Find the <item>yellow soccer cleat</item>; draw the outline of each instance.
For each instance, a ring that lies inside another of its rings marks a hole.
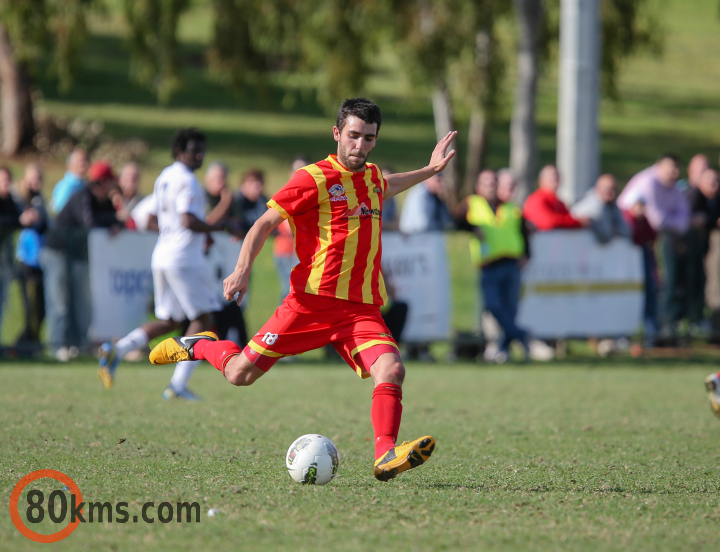
[[[406,441],[392,448],[374,463],[374,474],[377,479],[381,481],[387,481],[393,478],[400,473],[419,466],[429,459],[435,447],[436,443],[433,437],[428,435],[410,442]]]
[[[218,341],[218,336],[213,332],[208,331],[188,336],[166,339],[153,348],[149,355],[149,359],[152,364],[161,365],[175,363],[182,361],[195,360],[193,356],[192,349],[197,342],[201,340]]]
[[[720,395],[719,397],[720,388],[718,375],[714,373],[708,376],[705,380],[705,385],[711,408],[716,415],[720,417]]]
[[[116,349],[111,342],[106,342],[101,345],[99,349],[99,364],[98,377],[106,389],[111,389],[114,382],[114,374],[120,359],[117,355]]]

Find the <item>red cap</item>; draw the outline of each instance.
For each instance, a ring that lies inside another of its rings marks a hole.
[[[91,164],[88,170],[88,179],[93,182],[99,182],[105,180],[118,180],[112,169],[111,165],[106,161],[96,161]]]

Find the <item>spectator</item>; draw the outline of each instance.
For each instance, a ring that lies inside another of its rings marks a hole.
[[[677,187],[684,193],[688,195],[690,191],[699,187],[699,182],[702,175],[709,167],[709,163],[707,157],[702,154],[697,154],[691,158],[687,168],[688,178],[677,181]]]
[[[205,219],[208,224],[216,224],[229,216],[233,201],[232,194],[227,185],[228,168],[225,164],[219,161],[214,161],[209,164],[205,174],[204,180],[208,212]]]
[[[129,226],[134,229],[134,223],[128,223],[127,221],[132,220],[131,213],[134,208],[138,205],[143,198],[138,192],[138,187],[140,175],[139,168],[136,163],[131,162],[125,164],[121,169],[118,180],[119,190],[112,196],[113,204],[116,210],[117,218],[121,221],[126,222],[126,226]]]
[[[84,186],[84,179],[89,165],[87,153],[84,149],[76,148],[69,156],[67,160],[67,170],[64,176],[54,187],[51,200],[53,214],[58,214],[63,208],[68,200],[72,196]]]
[[[621,212],[616,203],[616,180],[611,174],[603,174],[598,178],[594,187],[577,203],[571,208],[571,214],[578,219],[588,219],[590,223],[590,228],[600,244],[606,244],[616,237],[631,238],[631,231],[625,221]]]
[[[292,269],[298,262],[294,249],[294,237],[288,220],[283,220],[281,224],[276,228],[273,245],[273,257],[280,286],[280,294],[279,303],[281,303],[290,291],[290,276]],[[298,156],[293,161],[291,167],[291,176],[300,169],[310,164],[307,158],[303,156]]]
[[[497,196],[498,182],[495,172],[491,170],[484,170],[480,173],[476,186],[476,194],[467,199],[467,220],[474,227],[475,238],[471,243],[471,257],[480,272],[480,285],[485,302],[485,307],[493,316],[503,330],[504,336],[494,360],[499,363],[507,361],[509,354],[509,345],[514,340],[519,340],[527,351],[527,333],[516,325],[516,319],[520,296],[521,276],[521,269],[529,254],[528,241],[520,208],[510,202],[501,202]],[[507,198],[507,184],[504,192]]]
[[[703,312],[705,304],[705,287],[706,283],[705,258],[709,250],[710,232],[717,227],[720,216],[720,207],[717,196],[718,190],[718,174],[715,170],[706,168],[696,183],[688,191],[691,213],[690,228],[686,237],[687,247],[686,263],[684,262],[686,290],[686,306],[685,313],[692,329],[696,329],[703,319]]]
[[[43,174],[40,166],[34,163],[26,165],[25,171],[17,190],[17,201],[25,210],[32,209],[37,211],[38,217],[35,223],[20,232],[17,243],[16,256],[19,262],[15,273],[19,281],[25,316],[25,327],[17,341],[17,345],[26,348],[38,349],[40,345],[40,328],[45,316],[45,310],[43,284],[43,276],[39,258],[44,239],[44,235],[48,222],[48,216],[42,192]]]
[[[449,229],[453,222],[452,218],[445,203],[446,191],[444,179],[441,172],[424,182],[412,188],[407,192],[400,217],[399,228],[401,232],[409,234],[433,231],[441,231]]]
[[[497,191],[498,200],[502,203],[513,203],[517,186],[515,178],[511,170],[507,168],[497,171],[497,178],[498,182]],[[485,354],[486,360],[493,360],[501,348],[494,338],[501,333],[496,320],[487,311],[483,316],[483,326],[482,331],[489,342],[486,347]],[[544,341],[537,339],[530,339],[528,343],[528,354],[533,360],[540,361],[548,361],[553,359],[555,355],[555,349],[549,345]],[[523,216],[523,226],[524,236],[529,234],[529,225]],[[480,295],[481,311],[484,310],[482,292]],[[528,241],[528,253],[529,251],[529,239]]]
[[[383,270],[387,295],[388,295],[388,302],[381,310],[383,319],[394,338],[400,345],[409,309],[408,303],[401,300],[396,297],[396,290],[393,284],[391,273]],[[383,210],[381,224],[383,232],[399,230],[399,217],[395,197],[391,197],[383,201]],[[391,167],[386,166],[380,170],[384,178],[395,173],[395,170]]]
[[[255,169],[250,169],[243,176],[239,191],[234,197],[233,216],[238,219],[243,232],[246,233],[252,226],[267,210],[267,205],[268,198],[263,194],[264,182],[264,175],[262,171]]]
[[[661,332],[664,338],[674,339],[677,325],[683,310],[683,291],[679,286],[679,277],[681,273],[684,253],[686,246],[684,238],[690,223],[690,206],[685,196],[676,186],[679,171],[677,158],[671,154],[665,154],[655,164],[635,175],[628,183],[617,201],[621,209],[627,210],[633,207],[627,197],[642,197],[645,201],[645,215],[651,226],[658,234],[663,259],[662,270],[665,277],[660,305],[659,317],[662,324]]]
[[[8,288],[14,277],[13,256],[14,246],[13,237],[16,231],[23,226],[32,226],[39,218],[37,210],[33,208],[22,211],[11,194],[12,184],[12,176],[9,168],[2,166],[0,170],[0,327]]]
[[[396,291],[392,282],[392,278],[388,278],[389,273],[384,272],[384,279],[388,298],[388,302],[381,309],[382,317],[390,333],[399,345],[402,340],[402,336],[407,318],[409,307],[407,303],[396,298]]]
[[[110,194],[117,181],[110,165],[103,161],[97,161],[90,166],[88,173],[89,184],[78,191],[68,200],[47,231],[46,244],[41,253],[40,259],[44,277],[49,346],[52,354],[60,361],[67,361],[86,345],[91,313],[89,301],[88,234],[92,228],[121,228],[122,224],[116,217]]]
[[[453,225],[453,219],[445,203],[446,189],[443,174],[439,173],[424,182],[413,187],[407,193],[400,216],[399,225],[399,231],[408,234],[449,230]],[[411,359],[418,359],[425,362],[435,362],[434,358],[430,352],[428,343],[408,343],[407,348],[407,356]]]
[[[628,194],[624,199],[626,205],[630,205],[629,209],[623,211],[623,215],[628,225],[631,229],[633,242],[641,248],[643,256],[644,278],[644,289],[645,293],[643,313],[644,325],[644,347],[653,347],[659,330],[657,307],[657,291],[658,285],[657,264],[655,255],[654,246],[657,234],[650,224],[645,215],[645,200],[637,191]]]
[[[503,203],[509,203],[514,202],[515,191],[517,187],[517,183],[512,171],[508,168],[502,168],[497,173],[497,179],[498,183],[497,190],[497,196],[499,201]]]
[[[556,229],[570,229],[588,226],[590,222],[586,219],[579,219],[572,216],[565,205],[556,195],[560,185],[560,176],[556,167],[552,165],[546,165],[540,172],[538,178],[538,189],[529,195],[523,208],[523,214],[526,219],[536,230],[545,231]]]
[[[208,213],[205,218],[206,224],[217,224],[221,222],[229,224],[233,223],[233,196],[227,184],[228,169],[226,165],[219,161],[213,161],[208,166],[204,178]],[[247,344],[247,332],[243,312],[245,301],[243,301],[243,307],[237,305],[235,301],[228,302],[221,298],[220,302],[222,309],[215,313],[216,332],[221,339],[228,339],[243,347]]]

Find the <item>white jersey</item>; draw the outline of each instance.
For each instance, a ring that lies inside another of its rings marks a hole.
[[[144,232],[148,230],[148,221],[150,214],[156,215],[156,212],[154,206],[155,202],[154,197],[152,194],[143,198],[131,211],[130,216],[135,223],[137,231]]]
[[[152,256],[152,269],[169,269],[206,265],[204,254],[205,234],[193,232],[182,224],[182,214],[191,213],[201,220],[205,219],[205,194],[193,172],[184,163],[176,162],[164,169],[156,181],[153,194],[154,204],[150,212],[158,217],[159,237]]]

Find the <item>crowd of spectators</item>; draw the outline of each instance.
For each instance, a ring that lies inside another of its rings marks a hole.
[[[611,174],[601,174],[593,188],[571,207],[557,197],[562,178],[556,167],[548,164],[539,171],[537,188],[521,205],[515,201],[515,180],[509,169],[481,171],[473,194],[451,209],[442,173],[408,191],[400,210],[392,200],[384,204],[383,228],[408,234],[461,228],[471,232],[471,259],[479,274],[478,290],[483,311],[496,323],[500,333],[490,359],[501,362],[508,358],[510,344],[514,339],[529,351],[529,334],[516,323],[523,267],[530,255],[529,234],[557,229],[589,229],[601,245],[616,239],[630,239],[641,249],[644,269],[644,347],[677,343],[680,338],[710,329],[705,301],[706,258],[710,250],[712,230],[719,227],[718,173],[703,154],[694,156],[687,167],[687,178],[679,181],[680,169],[677,158],[669,153],[630,179],[618,197],[618,182]],[[90,164],[86,151],[78,148],[68,156],[66,174],[53,188],[47,205],[43,196],[43,168],[30,162],[15,185],[9,168],[0,167],[0,317],[10,282],[17,278],[25,313],[24,326],[16,344],[19,349],[40,350],[40,328],[45,321],[48,353],[63,361],[90,349],[87,335],[90,319],[87,233],[93,228],[157,231],[147,213],[148,199],[139,194],[140,169],[134,162],[123,165],[117,174],[105,160]],[[266,210],[265,175],[258,169],[245,170],[234,187],[229,180],[229,169],[221,160],[209,163],[204,175],[210,224],[224,223],[237,235],[243,235]],[[272,253],[281,287],[279,302],[289,291],[289,273],[295,263],[292,229],[286,222],[277,229]],[[248,339],[242,308],[232,303],[216,317],[220,335],[244,344]],[[407,314],[407,304],[392,300],[392,282],[388,282],[393,308],[389,318],[400,320],[399,332]],[[408,344],[410,355],[430,360],[428,344]],[[310,163],[301,155],[292,162],[290,173]]]
[[[505,169],[496,174],[486,169],[479,174],[475,194],[462,202],[456,216],[458,225],[473,232],[472,247],[473,262],[480,268],[484,309],[496,319],[503,333],[498,354],[492,357],[501,362],[506,358],[509,341],[515,339],[527,347],[527,335],[514,324],[519,273],[529,253],[526,237],[528,232],[543,232],[559,229],[590,229],[600,245],[615,239],[630,239],[641,249],[644,268],[644,347],[682,344],[695,334],[712,329],[706,315],[706,258],[710,249],[711,231],[719,226],[718,172],[712,168],[704,155],[694,155],[687,169],[688,178],[679,182],[679,161],[673,154],[665,154],[656,163],[632,177],[618,197],[618,183],[613,175],[603,173],[583,198],[568,208],[557,196],[562,178],[555,166],[547,165],[539,172],[537,189],[526,198],[521,213],[513,202],[512,194],[503,192],[502,180],[513,183],[512,174]],[[497,277],[500,266],[504,272]]]
[[[46,204],[43,194],[43,171],[37,163],[28,164],[21,179],[15,185],[9,168],[0,166],[0,320],[10,282],[19,281],[25,324],[14,346],[19,354],[35,354],[46,348],[48,354],[61,361],[67,361],[79,354],[93,352],[88,337],[91,315],[88,255],[88,234],[94,228],[105,228],[115,233],[123,229],[133,231],[157,231],[156,218],[149,216],[152,196],[144,197],[139,193],[140,169],[136,163],[126,163],[117,173],[108,162],[100,160],[90,164],[87,152],[78,148],[68,156],[64,175],[51,190],[51,200]],[[267,209],[263,172],[256,169],[245,171],[234,188],[228,181],[228,167],[219,160],[209,164],[204,177],[208,206],[207,219],[211,224],[220,223],[232,228],[235,235],[243,235]],[[293,235],[288,223],[285,227],[279,227],[275,241],[274,256],[281,286],[280,302],[289,291],[289,272],[294,264]],[[223,338],[233,339],[243,346],[248,340],[242,309],[235,304],[223,302],[228,308],[216,315],[217,328]],[[293,164],[293,171],[309,163],[299,157]],[[45,344],[41,343],[41,326],[45,323]],[[208,247],[213,239],[208,235]]]

